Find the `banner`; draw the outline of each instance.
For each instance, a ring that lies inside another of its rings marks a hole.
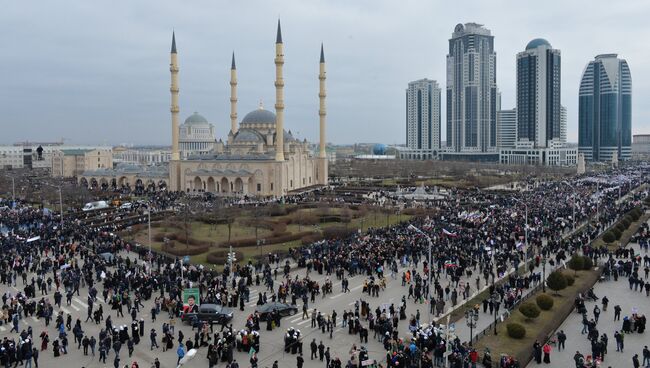
[[[182,294],[183,304],[191,309],[194,305],[200,305],[200,293],[198,288],[187,288],[182,291]]]

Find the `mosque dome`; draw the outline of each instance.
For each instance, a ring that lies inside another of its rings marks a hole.
[[[532,40],[527,44],[526,49],[527,50],[535,49],[540,46],[546,46],[550,48],[551,48],[551,44],[546,40],[542,38],[537,38]]]
[[[252,111],[245,115],[245,116],[241,122],[243,124],[276,124],[276,116],[273,112],[266,110],[262,108],[257,109]]]
[[[207,119],[201,115],[197,112],[195,112],[185,120],[184,124],[201,124],[208,123]]]
[[[236,134],[234,138],[233,138],[235,142],[264,142],[263,138],[260,134],[253,130],[247,129],[240,129]]]

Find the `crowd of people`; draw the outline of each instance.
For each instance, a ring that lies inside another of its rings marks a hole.
[[[0,200],[0,281],[6,286],[2,304],[3,322],[13,327],[0,346],[0,364],[38,364],[39,357],[51,350],[53,357],[72,353],[69,334],[83,355],[98,352],[100,362],[111,360],[116,368],[129,361],[136,347],[146,344],[144,337],[148,332],[150,350],[158,348],[158,335],[164,352],[175,349],[179,364],[186,356],[202,350],[210,368],[222,362],[231,368],[240,367],[237,358],[247,353],[245,366],[258,367],[259,353],[265,351],[260,313],[251,313],[242,327],[224,322],[218,332],[204,321],[194,321],[188,336],[176,324],[186,310],[182,290],[199,288],[201,302],[229,306],[244,311],[252,285],[266,285],[266,292],[259,294],[258,303],[281,302],[300,307],[315,328],[331,338],[337,323],[337,311],[319,311],[317,295],[331,293],[334,286],[329,276],[341,282],[341,290],[346,292],[346,278],[361,274],[367,279],[354,307],[341,313],[341,323],[349,335],[357,335],[360,341],[347,352],[331,351],[321,343],[315,346],[320,360],[326,359],[326,368],[359,367],[372,356],[366,348],[369,334],[384,346],[385,355],[371,358],[384,367],[440,367],[447,358],[452,368],[479,362],[493,366],[490,351],[479,352],[443,329],[421,322],[420,310],[412,311],[406,300],[412,300],[437,316],[467,300],[472,293],[488,285],[498,299],[483,301],[483,313],[498,313],[500,308],[511,308],[526,290],[541,282],[541,274],[532,271],[542,257],[559,264],[578,251],[592,258],[607,257],[607,252],[590,246],[590,241],[620,216],[639,203],[641,193],[621,202],[619,198],[650,179],[646,172],[630,169],[623,174],[618,172],[566,181],[533,182],[525,192],[497,192],[451,189],[447,198],[426,203],[436,214],[384,228],[373,229],[341,239],[321,241],[292,250],[284,266],[277,256],[271,262],[235,266],[220,273],[202,266],[184,265],[182,260],[138,249],[118,235],[119,226],[107,222],[101,226],[87,226],[75,215],[60,221],[59,215],[6,199]],[[290,328],[285,335],[285,352],[294,355],[299,368],[304,364],[302,333]],[[62,303],[81,296],[80,290],[88,289],[86,321],[61,311]],[[388,278],[401,279],[404,296],[400,303],[381,304],[381,295]],[[147,203],[153,208],[172,209],[185,197],[177,193],[151,194]],[[306,273],[302,278],[290,272],[297,264],[329,277],[321,286]],[[266,316],[266,331],[281,328],[281,318],[277,313]],[[43,332],[22,328],[28,316],[43,322]],[[85,334],[84,325],[90,323],[102,326],[98,336]],[[645,317],[632,317],[630,329],[645,328]],[[524,275],[507,272],[529,263],[531,272]],[[118,318],[130,317],[130,325],[113,323],[112,312]],[[169,315],[159,330],[154,323],[161,313]],[[129,250],[139,253],[135,259],[118,255]],[[500,367],[516,367],[515,363],[501,358]],[[612,273],[627,266],[610,262]],[[51,320],[57,332],[50,337],[48,330]],[[642,259],[632,258],[632,270]],[[582,231],[570,231],[586,223]],[[494,281],[508,275],[502,284]],[[408,334],[398,327],[408,325]],[[158,358],[150,364],[159,368]],[[278,281],[278,269],[285,270]],[[285,202],[303,200],[286,198]],[[314,359],[313,340],[310,348]],[[126,347],[128,358],[121,352]]]

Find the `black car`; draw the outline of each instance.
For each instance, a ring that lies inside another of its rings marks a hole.
[[[233,316],[233,311],[231,308],[227,308],[217,304],[203,304],[199,306],[198,312],[194,313],[184,313],[181,318],[184,322],[202,321],[207,322],[212,322],[220,324],[225,324],[232,320]]]
[[[258,306],[255,310],[260,316],[260,320],[266,321],[268,315],[274,311],[278,311],[279,315],[283,317],[291,315],[295,315],[298,311],[297,307],[293,305],[277,302],[270,302],[263,305]]]

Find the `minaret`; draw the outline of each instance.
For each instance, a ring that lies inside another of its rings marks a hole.
[[[284,161],[283,118],[284,105],[283,96],[283,89],[284,85],[283,76],[283,66],[284,62],[283,47],[281,32],[280,20],[278,19],[276,42],[276,56],[274,60],[276,67],[276,79],[275,83],[276,91],[276,101],[275,105],[276,113],[276,155],[275,157],[276,161]]]
[[[171,108],[170,108],[172,120],[172,160],[180,160],[179,149],[179,122],[178,124],[179,106],[178,98],[179,94],[178,75],[179,70],[177,56],[177,52],[175,38],[175,33],[173,32],[172,40],[170,69],[171,75],[171,86],[170,90],[171,94]]]
[[[326,95],[326,87],[325,83],[326,81],[325,60],[324,55],[323,44],[321,44],[320,56],[319,71],[319,79],[320,83],[319,94],[320,105],[319,109],[320,127],[320,137],[319,154],[319,158],[326,158],[326,101],[325,103]]]
[[[231,76],[230,82],[231,90],[231,95],[230,99],[231,105],[231,112],[230,116],[231,122],[231,131],[233,135],[238,131],[237,124],[237,81],[235,59],[234,51],[232,55],[231,72],[230,70]]]

